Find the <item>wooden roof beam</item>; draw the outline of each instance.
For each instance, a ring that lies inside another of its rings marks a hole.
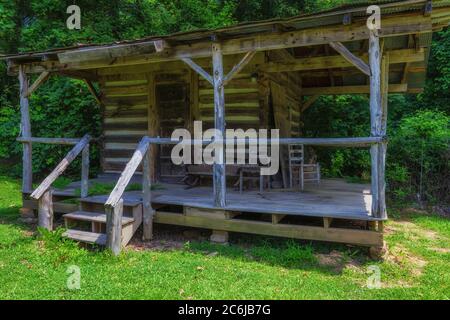
[[[258,34],[247,37],[224,40],[222,44],[224,55],[238,54],[253,51],[261,51],[327,44],[331,42],[343,42],[367,39],[370,35],[366,25],[366,18],[354,22],[347,26],[340,25],[325,26],[309,29],[290,31],[278,34]],[[79,49],[59,54],[60,62],[50,61],[27,65],[26,72],[51,71],[75,69],[77,70],[102,68],[116,66],[145,64],[166,61],[179,60],[185,58],[212,57],[211,44],[208,40],[185,45],[175,46],[156,54],[153,43],[152,53],[142,54],[135,50],[131,54],[115,53],[108,51],[102,53],[108,58],[95,57],[95,50],[91,48],[93,56],[91,60],[76,61],[77,54],[84,50]],[[379,31],[380,37],[386,37],[404,35],[414,33],[432,32],[432,18],[414,13],[383,17],[382,27]],[[10,71],[17,72],[13,67]],[[135,46],[140,44],[132,44]]]
[[[277,62],[271,62],[264,64],[259,67],[259,70],[267,73],[288,72],[312,70],[318,70],[334,68],[344,68],[353,66],[355,65],[340,55],[338,56],[330,56],[306,58],[300,58],[290,62],[281,63]],[[402,49],[398,50],[388,51],[390,58],[390,63],[393,64],[411,62],[417,62],[424,61],[425,57],[424,49],[417,51],[414,49]],[[359,60],[363,61],[368,59],[368,53],[359,56]]]
[[[356,56],[345,47],[342,43],[338,42],[330,42],[329,45],[336,51],[341,54],[344,58],[345,59],[352,64],[358,69],[364,73],[365,75],[370,76],[371,72],[370,71],[370,67],[360,58]]]
[[[35,91],[49,78],[50,74],[49,72],[43,71],[29,89],[27,91],[25,95],[27,97],[31,96],[31,94]]]
[[[359,85],[355,86],[346,86],[324,87],[320,87],[302,88],[302,93],[304,96],[327,95],[331,95],[354,94],[366,94],[370,93],[370,87],[367,85]],[[404,93],[408,91],[408,84],[390,84],[389,87],[389,93]]]

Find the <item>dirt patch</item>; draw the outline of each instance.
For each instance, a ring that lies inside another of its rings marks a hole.
[[[190,241],[206,241],[209,237],[209,231],[183,227],[171,226],[158,226],[158,228],[154,228],[153,241],[142,241],[142,230],[138,230],[126,248],[139,251],[144,250],[156,250],[160,251],[177,250],[181,249]]]
[[[331,270],[336,273],[341,273],[346,268],[357,269],[359,270],[361,265],[358,261],[351,259],[347,259],[341,251],[334,250],[329,253],[325,254],[324,253],[314,254],[320,266]]]
[[[430,250],[438,253],[449,254],[450,252],[450,248],[438,248],[434,247],[436,248],[427,248]]]
[[[409,234],[411,240],[417,240],[422,239],[433,240],[431,241],[437,240],[441,238],[439,234],[431,230],[427,230],[419,227],[415,224],[409,221],[392,221],[385,229],[386,234],[391,234],[395,232],[401,232]]]
[[[407,249],[400,245],[398,245],[390,249],[389,253],[387,254],[386,261],[396,264],[403,268],[405,268],[410,271],[412,276],[417,277],[422,275],[424,269],[427,264],[427,261],[420,257],[413,254]]]

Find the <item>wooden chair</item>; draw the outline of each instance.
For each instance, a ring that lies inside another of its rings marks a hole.
[[[293,188],[294,178],[294,171],[297,170],[299,171],[298,175],[299,179],[299,186],[301,190],[304,190],[304,183],[309,181],[313,181],[320,185],[321,174],[320,173],[320,163],[310,164],[305,164],[305,158],[304,145],[289,145],[289,164],[290,184],[290,188]]]

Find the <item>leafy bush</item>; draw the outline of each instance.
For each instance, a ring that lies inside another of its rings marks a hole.
[[[419,200],[424,200],[444,202],[449,201],[450,159],[449,143],[450,139],[450,117],[439,111],[423,110],[402,119],[391,139],[389,146],[387,174],[389,189],[394,191],[395,196],[401,198],[417,196]]]

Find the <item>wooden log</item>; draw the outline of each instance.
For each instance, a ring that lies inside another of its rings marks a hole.
[[[374,144],[380,143],[384,141],[384,137],[356,137],[352,138],[290,138],[270,139],[266,140],[268,144],[278,143],[279,145],[300,144],[314,146],[326,146],[333,147],[337,146],[354,147],[367,147]],[[168,145],[183,144],[185,143],[191,145],[206,145],[211,143],[211,140],[203,140],[175,141],[170,138],[146,138],[146,142],[153,144]],[[221,141],[225,144],[231,144],[258,143],[258,139],[225,139]]]
[[[52,193],[53,193],[51,189],[47,189],[39,199],[38,202],[38,224],[39,226],[48,230],[53,230],[53,210]]]
[[[156,73],[152,73],[148,75],[148,112],[148,123],[147,125],[148,135],[152,137],[159,137],[160,129],[160,114],[156,98]],[[157,176],[158,156],[159,149],[155,147],[156,148],[151,148],[151,154],[150,171],[151,181],[154,182],[157,180]]]
[[[90,135],[85,135],[80,141],[65,157],[58,165],[44,180],[34,191],[31,195],[32,198],[38,199],[42,196],[45,191],[49,189],[51,185],[66,169],[69,165],[78,155],[85,147],[89,143],[90,139]]]
[[[139,144],[136,149],[131,159],[127,164],[120,177],[117,183],[109,196],[108,200],[106,201],[105,206],[114,207],[118,204],[121,199],[126,187],[130,181],[144,157],[149,147],[148,139],[144,137]]]
[[[311,57],[303,58],[299,58],[284,62],[272,62],[264,63],[258,66],[258,70],[262,72],[275,73],[283,72],[306,71],[320,70],[324,69],[347,68],[355,65],[341,55],[332,55],[330,56]],[[423,49],[418,50],[414,49],[401,49],[397,50],[388,51],[391,58],[390,64],[394,64],[416,62],[424,61],[425,57],[425,53]],[[359,64],[363,64],[368,65],[364,62],[369,59],[368,54],[363,54],[353,57],[359,60]],[[367,69],[363,72],[366,73]]]
[[[354,86],[346,86],[324,87],[320,87],[302,88],[302,94],[306,96],[317,95],[332,95],[355,94],[370,94],[370,86],[362,85],[356,85]],[[389,93],[406,93],[408,90],[408,86],[405,82],[404,84],[393,84],[389,85]]]
[[[26,94],[26,97],[32,96],[30,95],[39,88],[39,86],[43,84],[49,77],[50,73],[46,71],[43,71],[36,80],[28,90]]]
[[[24,137],[20,137],[16,139],[18,142],[27,143],[42,143],[47,144],[68,145],[75,145],[80,142],[81,139],[75,138],[48,138],[28,137],[29,138]]]
[[[249,51],[243,58],[239,63],[235,65],[232,69],[224,78],[222,84],[222,86],[226,86],[232,79],[235,75],[236,75],[249,63],[256,53],[256,51]]]
[[[188,58],[182,58],[181,60],[184,62],[196,72],[200,75],[212,85],[213,85],[213,79],[209,73],[205,71],[202,67],[195,63],[192,59]]]
[[[220,43],[213,43],[212,48],[213,74],[214,88],[214,101],[215,123],[215,129],[222,134],[222,140],[225,135],[225,106],[224,87],[222,86],[223,80],[223,57]],[[226,207],[226,184],[225,159],[224,149],[222,144],[222,148],[218,151],[219,155],[219,163],[214,163],[213,169],[214,197],[214,202],[217,207]]]
[[[123,208],[123,200],[121,197],[115,207],[107,205],[105,208],[107,219],[106,229],[107,239],[106,245],[108,249],[110,249],[114,255],[118,255],[120,253],[122,245],[122,225],[121,220],[122,222]]]
[[[378,200],[378,207],[379,217],[383,219],[387,219],[386,204],[386,183],[385,178],[386,162],[387,146],[387,142],[383,141],[384,142],[378,144],[378,160],[377,164],[378,168],[378,179],[379,183]],[[386,136],[387,132],[388,99],[389,70],[389,55],[383,55],[381,63],[381,109],[382,113],[381,118],[380,132],[380,136]]]
[[[91,81],[87,79],[83,79],[86,84],[89,91],[92,94],[98,105],[103,106],[103,105],[100,94],[98,93],[97,92]]]
[[[317,94],[309,98],[302,106],[301,112],[302,112],[306,111],[309,107],[313,105],[315,101],[317,101],[320,96],[321,95]]]
[[[381,131],[382,105],[381,94],[381,57],[380,42],[378,37],[374,31],[370,31],[369,44],[369,62],[371,71],[370,82],[370,108],[371,130],[371,135],[375,137],[380,135]],[[380,217],[379,206],[379,147],[378,145],[371,145],[371,181],[372,203],[372,214],[376,217]]]
[[[307,46],[322,45],[334,41],[342,42],[368,39],[368,32],[365,18],[357,21],[348,26],[337,25],[321,26],[312,28],[276,33],[259,34],[232,39],[223,40],[223,54],[227,55],[243,53],[254,50],[262,51]],[[60,62],[50,61],[33,63],[29,65],[27,72],[37,72],[57,70],[90,69],[128,65],[147,64],[153,62],[172,61],[187,57],[191,58],[211,57],[211,47],[206,40],[187,44],[173,45],[169,53],[163,54],[159,53],[122,56],[111,60],[109,53],[106,58],[87,60],[77,62],[72,59],[66,59],[67,63]],[[389,15],[383,18],[383,23],[378,33],[383,37],[389,37],[417,33],[432,32],[433,25],[431,17],[425,17],[413,12],[406,14],[397,14]],[[8,72],[17,72],[14,65],[10,65]],[[75,55],[79,51],[74,49]],[[59,53],[59,57],[66,53]]]
[[[24,66],[20,65],[19,68],[20,97],[21,123],[21,136],[24,138],[31,138],[31,128],[29,110],[29,102],[27,97],[28,89],[28,81],[27,76],[24,69]],[[24,192],[28,192],[32,190],[32,147],[31,143],[23,143],[23,159],[22,182],[22,189]]]
[[[154,211],[151,204],[151,177],[150,173],[151,159],[151,150],[147,150],[147,151],[143,159],[143,240],[151,240],[153,237],[153,219]]]
[[[330,42],[329,45],[335,50],[342,55],[345,59],[362,72],[368,76],[370,76],[370,69],[368,65],[360,58],[356,56],[345,47],[342,43],[338,42]]]
[[[89,144],[87,144],[83,149],[82,153],[81,184],[81,198],[84,198],[88,196],[89,182]]]

